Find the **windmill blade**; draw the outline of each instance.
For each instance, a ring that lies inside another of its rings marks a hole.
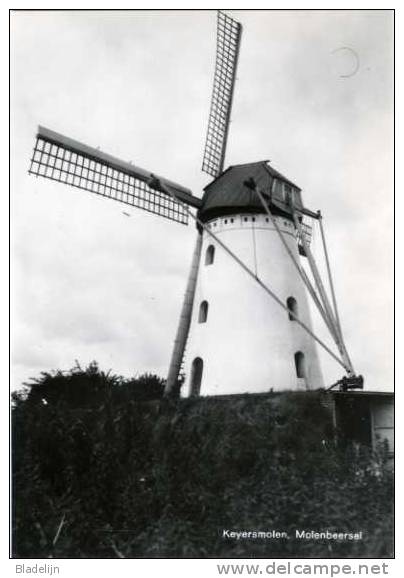
[[[194,197],[189,189],[128,163],[60,134],[40,126],[36,136],[36,141],[29,173],[73,186],[144,210],[183,224],[188,225],[188,215],[182,203],[199,209],[200,199]],[[177,202],[159,188],[159,182],[174,190],[176,198],[182,202]],[[156,184],[152,187],[148,185],[152,180]]]
[[[202,170],[213,177],[218,176],[223,170],[232,103],[242,27],[240,23],[229,17],[223,11],[218,11],[217,20],[217,42],[216,61],[212,97],[202,166]]]

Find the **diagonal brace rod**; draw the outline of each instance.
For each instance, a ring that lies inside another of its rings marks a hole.
[[[323,247],[326,263],[328,276],[332,299],[336,322],[338,329],[341,340],[343,338],[340,320],[338,310],[335,292],[332,274],[329,259],[324,230],[323,225],[323,218],[320,211],[318,211],[318,218],[320,226]]]
[[[344,343],[339,334],[337,324],[321,279],[321,277],[316,264],[312,253],[304,236],[301,225],[295,211],[293,211],[293,217],[296,227],[300,234],[304,249],[319,292],[321,298],[329,319],[332,320],[336,335],[334,337],[337,346],[349,374],[354,376],[355,372],[352,363],[350,359]]]
[[[335,340],[336,337],[334,328],[326,313],[320,300],[306,273],[296,259],[286,241],[283,234],[267,204],[261,191],[256,186],[254,190],[255,190],[266,212],[271,219],[272,223],[280,238],[282,243],[301,277],[303,282],[307,288],[315,303],[327,327]],[[296,318],[292,311],[292,317]]]

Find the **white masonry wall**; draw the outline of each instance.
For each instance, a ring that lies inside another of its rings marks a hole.
[[[213,395],[275,391],[312,389],[324,386],[314,340],[295,321],[291,321],[287,313],[204,231],[201,258],[189,336],[185,356],[184,368],[186,379],[182,393],[187,396],[191,394],[192,365],[194,358],[202,358],[203,364],[200,395]],[[269,218],[263,215],[240,214],[213,219],[209,224],[212,230],[237,256],[243,260],[272,291],[286,303],[288,296],[297,300],[299,318],[311,328],[311,323],[305,287]],[[295,255],[299,260],[294,224],[288,218],[276,217],[278,225],[285,234],[288,244]],[[300,351],[305,355],[305,378],[297,378],[294,354]],[[208,301],[208,313],[206,323],[197,322],[201,301]],[[210,244],[215,246],[214,263],[205,265],[206,251]]]

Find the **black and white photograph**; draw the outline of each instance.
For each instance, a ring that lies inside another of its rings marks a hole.
[[[281,560],[370,559],[369,564],[394,558],[394,9],[186,9],[79,10],[10,10],[10,228],[11,298],[10,557],[16,560],[16,573],[57,573],[57,559],[219,559],[218,573],[231,574],[225,559],[273,560],[274,572]]]

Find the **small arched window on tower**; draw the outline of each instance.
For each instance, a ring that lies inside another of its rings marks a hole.
[[[299,351],[295,353],[295,360],[296,374],[298,378],[305,378],[306,376],[305,358],[304,355],[301,351]]]
[[[289,320],[294,321],[298,315],[298,311],[297,302],[295,298],[291,296],[287,298],[287,307],[289,311]]]
[[[202,301],[200,305],[199,311],[198,322],[201,323],[206,323],[208,314],[208,308],[209,306],[207,301]]]
[[[190,382],[190,396],[198,396],[200,393],[201,384],[202,380],[203,366],[203,361],[200,357],[196,357],[192,362]]]
[[[209,245],[207,249],[206,248],[205,259],[205,265],[209,265],[213,264],[215,255],[215,249],[214,245]]]

